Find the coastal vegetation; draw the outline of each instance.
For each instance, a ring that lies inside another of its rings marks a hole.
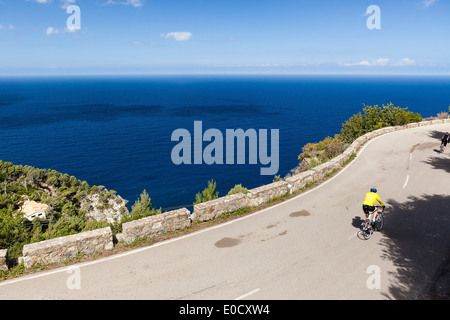
[[[26,244],[97,229],[109,226],[116,231],[121,229],[121,223],[160,213],[162,212],[153,208],[148,194],[145,189],[130,211],[126,207],[127,201],[118,196],[114,190],[108,190],[103,186],[90,186],[87,182],[51,169],[40,169],[29,166],[15,165],[0,160],[0,249],[8,249],[9,257],[17,257],[21,255],[22,247]],[[29,220],[21,210],[22,205],[27,201],[34,201],[46,205],[45,216]]]
[[[151,216],[163,213],[161,209],[155,209],[152,204],[151,199],[149,195],[145,189],[144,189],[140,196],[140,198],[136,200],[134,204],[131,209],[130,215],[124,215],[121,220],[114,223],[111,226],[113,234],[121,233],[122,229],[122,224],[127,222],[144,218],[150,216]]]
[[[208,186],[202,191],[197,193],[195,199],[194,205],[216,199],[218,198],[219,193],[216,189],[216,183],[214,180],[210,180],[209,182],[208,180]]]
[[[217,199],[219,195],[219,193],[216,189],[216,182],[213,180],[209,181],[208,182],[208,186],[202,191],[197,193],[195,198],[195,202],[192,204],[194,205],[212,200]],[[247,188],[242,186],[242,184],[237,184],[232,188],[228,191],[227,195],[231,195],[239,193],[247,194],[248,190]]]
[[[323,140],[317,143],[309,143],[302,147],[302,152],[298,157],[299,165],[295,170],[296,173],[308,170],[326,162],[342,153],[352,142],[362,135],[380,128],[407,124],[422,121],[422,115],[407,110],[408,108],[395,107],[392,103],[379,107],[378,105],[372,106],[368,106],[364,105],[363,111],[354,115],[342,124],[342,128],[339,134],[334,135],[334,137],[327,137]]]
[[[244,187],[240,184],[237,184],[236,186],[231,189],[230,190],[227,195],[230,195],[240,193],[247,194],[248,190],[248,189]]]

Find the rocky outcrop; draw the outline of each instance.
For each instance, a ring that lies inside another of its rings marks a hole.
[[[86,211],[88,216],[92,219],[99,221],[104,220],[110,223],[114,223],[116,221],[120,222],[123,216],[128,215],[129,211],[126,206],[127,201],[118,195],[114,193],[110,193],[106,191],[101,192],[103,193],[96,193],[87,195],[81,202],[81,209]]]

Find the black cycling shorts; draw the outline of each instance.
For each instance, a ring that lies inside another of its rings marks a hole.
[[[363,205],[363,209],[364,213],[368,215],[372,212],[375,211],[375,207],[373,206]]]
[[[448,140],[442,140],[442,145],[445,146],[447,145]]]

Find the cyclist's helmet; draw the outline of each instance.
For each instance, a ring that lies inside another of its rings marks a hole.
[[[376,188],[372,188],[371,187],[370,192],[376,193],[377,191],[377,189]]]

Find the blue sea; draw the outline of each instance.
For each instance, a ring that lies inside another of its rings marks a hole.
[[[414,76],[230,76],[173,76],[26,77],[0,78],[0,160],[47,169],[51,168],[87,181],[91,185],[101,185],[114,190],[132,205],[144,189],[149,193],[154,207],[168,209],[192,205],[197,192],[203,190],[211,179],[216,180],[219,196],[224,196],[235,184],[241,184],[249,189],[272,182],[274,177],[260,175],[262,164],[206,165],[174,165],[170,154],[177,143],[170,140],[174,130],[181,128],[188,130],[194,139],[194,121],[202,121],[203,131],[213,128],[218,129],[225,135],[226,129],[275,129],[279,129],[279,175],[284,176],[299,163],[297,158],[306,143],[319,141],[340,132],[341,124],[363,108],[363,104],[370,105],[393,103],[427,117],[449,109],[450,103],[450,77]]]

